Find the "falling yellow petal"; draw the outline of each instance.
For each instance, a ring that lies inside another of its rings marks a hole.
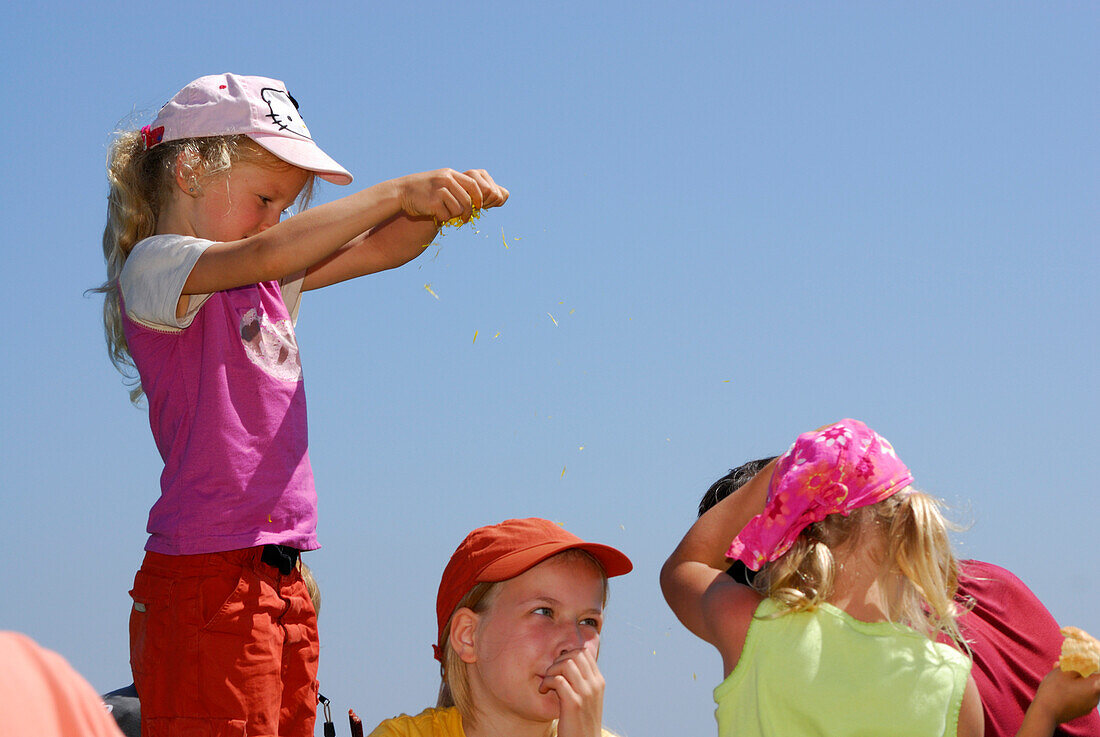
[[[575,308],[574,308],[570,310],[569,313],[571,315],[575,313]]]
[[[558,305],[559,304],[564,304],[564,301],[559,301]]]
[[[731,383],[731,380],[723,380],[723,383]]]
[[[558,322],[550,312],[547,313],[550,318],[555,326],[558,326]]]
[[[439,298],[437,294],[433,290],[430,283],[426,283],[424,286],[424,289],[435,298],[438,300]]]
[[[621,524],[620,525],[620,529],[624,531],[625,531],[625,525]]]
[[[653,649],[652,653],[655,657],[656,653],[656,650],[654,650]]]
[[[500,337],[501,333],[499,331],[492,337],[495,339]]]
[[[566,471],[566,467],[564,464],[563,467],[561,474],[561,477],[564,477]]]
[[[273,521],[271,516],[270,513],[267,517],[267,522],[270,523]]]
[[[474,334],[472,343],[476,343],[477,338],[478,334],[478,330],[476,328]]]
[[[697,679],[697,676],[693,671],[692,676],[693,681]]]
[[[581,445],[582,446],[579,446],[578,450],[583,451],[585,446]]]
[[[504,232],[503,225],[502,228],[502,241],[505,248],[507,251],[510,247],[509,244],[506,239]]]

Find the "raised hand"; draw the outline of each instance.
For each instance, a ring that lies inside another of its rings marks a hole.
[[[540,687],[540,692],[545,693],[552,691],[557,695],[560,705],[557,737],[599,737],[602,733],[602,706],[605,681],[597,666],[595,655],[587,647],[564,652],[548,669]]]

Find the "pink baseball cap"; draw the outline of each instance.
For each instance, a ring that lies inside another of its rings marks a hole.
[[[282,81],[258,76],[241,76],[227,73],[201,77],[187,85],[163,106],[154,122],[141,131],[147,149],[161,142],[189,138],[239,134],[247,136],[283,161],[311,172],[332,183],[346,185],[352,182],[351,174],[327,154],[314,142],[298,109],[298,105]]]
[[[913,477],[888,441],[863,423],[852,419],[844,419],[827,427],[800,435],[790,449],[777,460],[771,478],[764,512],[752,518],[732,542],[726,554],[727,559],[740,560],[753,570],[760,570],[764,563],[775,561],[789,550],[803,529],[833,513],[848,515],[855,509],[877,503],[904,489],[912,483]]]

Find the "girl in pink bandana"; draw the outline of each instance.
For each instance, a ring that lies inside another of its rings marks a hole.
[[[984,719],[967,652],[954,618],[957,566],[938,501],[910,487],[913,478],[888,442],[861,422],[847,419],[800,436],[790,449],[699,519],[667,561],[660,577],[665,596],[677,616],[693,633],[715,646],[722,655],[725,679],[715,690],[720,737],[767,735],[983,735]],[[1056,724],[1095,709],[1100,677],[1084,679],[1055,670],[1044,680],[1018,735],[1052,735]],[[760,571],[752,589],[724,574],[732,558]],[[955,646],[935,641],[944,634]]]

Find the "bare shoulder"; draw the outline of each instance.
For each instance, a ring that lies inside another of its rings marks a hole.
[[[703,598],[704,614],[710,632],[713,638],[712,644],[721,652],[726,672],[730,672],[739,660],[743,651],[747,635],[757,609],[764,598],[760,593],[749,587],[738,583],[728,576],[724,575],[717,578],[709,588]]]

